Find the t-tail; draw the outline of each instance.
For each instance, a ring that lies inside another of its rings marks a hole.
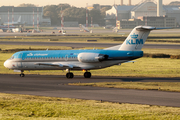
[[[151,30],[167,29],[171,29],[169,28],[159,28],[148,26],[138,26],[134,28],[124,42],[119,49],[119,50],[134,51],[140,51],[142,48],[144,44],[145,43],[148,36]]]
[[[20,23],[21,21],[21,16],[19,17],[17,22]]]

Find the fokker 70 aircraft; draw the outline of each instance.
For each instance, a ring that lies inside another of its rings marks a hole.
[[[16,53],[12,55],[12,57],[4,62],[4,66],[9,69],[17,70],[21,71],[20,77],[24,77],[24,70],[65,70],[65,68],[68,72],[66,75],[67,78],[73,78],[74,76],[72,72],[69,71],[74,70],[85,70],[84,77],[86,78],[90,78],[92,73],[88,72],[93,69],[99,69],[108,67],[130,61],[139,58],[143,56],[143,51],[141,51],[142,48],[151,30],[163,29],[167,29],[165,28],[157,28],[149,26],[136,26],[131,32],[122,45],[120,45],[100,50],[95,49],[93,50],[57,50],[35,51],[21,51]]]
[[[21,20],[21,16],[19,16],[18,20],[15,22],[4,22],[3,25],[9,25],[18,26],[26,24],[24,23],[26,22],[22,23]]]

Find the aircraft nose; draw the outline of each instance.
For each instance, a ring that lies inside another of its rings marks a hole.
[[[9,60],[7,60],[4,62],[4,66],[7,68],[9,68]]]

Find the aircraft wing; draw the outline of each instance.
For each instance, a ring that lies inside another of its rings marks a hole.
[[[126,63],[133,63],[137,61],[126,61],[128,62],[123,62]]]
[[[80,68],[80,67],[73,65],[69,64],[65,64],[55,63],[35,63],[35,65],[39,65],[40,67],[40,65],[44,66],[48,66],[59,67],[65,67],[68,68],[66,67],[71,68]]]

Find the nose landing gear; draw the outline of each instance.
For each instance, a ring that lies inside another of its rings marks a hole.
[[[21,70],[21,72],[20,77],[24,77],[25,75],[23,72],[25,71]]]

